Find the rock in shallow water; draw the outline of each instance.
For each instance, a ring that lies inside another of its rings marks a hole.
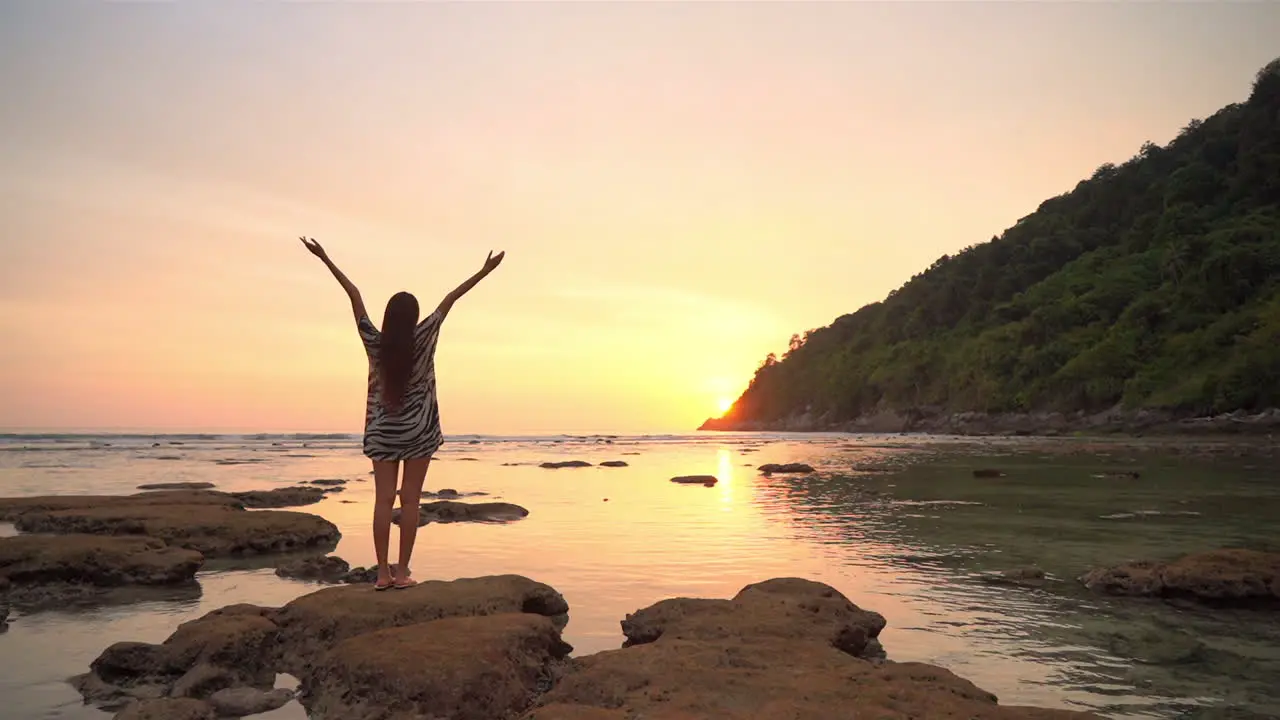
[[[70,680],[88,701],[108,708],[130,698],[187,697],[202,699],[224,688],[246,686],[268,689],[274,685],[275,674],[273,670],[278,628],[269,617],[273,610],[250,605],[233,605],[212,612],[195,620],[184,623],[162,644],[119,642],[108,647],[90,666],[90,672]]]
[[[213,491],[159,491],[126,496],[62,496],[0,499],[0,519],[10,519],[23,532],[122,536],[142,535],[163,540],[171,546],[198,551],[206,557],[289,552],[336,544],[341,535],[336,526],[318,516],[290,511],[246,511],[240,500],[227,494]]]
[[[797,463],[775,464],[771,463],[762,465],[758,468],[759,472],[766,475],[773,474],[805,474],[815,472],[813,467],[803,463]]]
[[[419,526],[434,522],[441,523],[466,522],[483,522],[500,523],[514,521],[525,517],[529,514],[528,510],[515,504],[499,502],[469,503],[444,500],[420,504],[419,509]],[[393,522],[399,522],[401,509],[396,507],[393,511]]]
[[[569,461],[545,462],[539,464],[541,468],[549,469],[572,468],[589,467],[593,465],[589,462],[578,460]]]
[[[568,605],[555,589],[516,575],[445,581],[429,581],[405,590],[377,592],[367,585],[329,588],[299,598],[277,611],[236,605],[187,624],[160,647],[137,643],[113,646],[94,665],[94,675],[106,673],[100,682],[134,680],[139,688],[180,672],[217,679],[236,668],[253,676],[226,688],[257,684],[262,696],[270,693],[266,679],[278,671],[292,673],[301,680],[301,700],[313,720],[387,720],[409,718],[563,720],[597,718],[658,720],[855,717],[895,719],[945,717],[998,720],[1092,717],[1081,713],[998,706],[995,697],[945,670],[927,665],[866,660],[879,654],[878,636],[885,618],[856,606],[830,586],[791,577],[749,585],[731,600],[677,598],[634,612],[623,623],[629,647],[573,660],[559,633]],[[224,688],[206,681],[189,685],[213,701]],[[173,701],[154,701],[133,707],[158,707]],[[207,702],[182,706],[199,713]]]
[[[1280,608],[1280,554],[1242,549],[1222,549],[1208,552],[1187,555],[1170,562],[1140,561],[1092,570],[1078,578],[1089,589],[1106,594],[1187,599],[1213,606],[1253,607],[1273,609]]]
[[[163,483],[144,484],[136,487],[140,490],[195,490],[210,489],[215,487],[214,483],[204,482],[169,482]]]
[[[333,583],[342,582],[351,570],[349,563],[340,557],[332,556],[315,556],[291,560],[280,565],[275,569],[275,574],[280,577]]]
[[[286,487],[267,490],[259,490],[230,493],[231,496],[241,501],[245,507],[256,509],[294,507],[317,503],[325,497],[327,490],[317,487]]]
[[[66,535],[22,535],[0,539],[0,577],[7,578],[7,583],[16,586],[56,583],[72,583],[108,587],[128,585],[162,585],[191,581],[203,562],[203,556],[196,551],[172,547],[157,538],[129,536],[109,537],[81,534]]]
[[[713,475],[689,475],[685,476],[679,476],[673,477],[670,481],[674,483],[690,485],[695,484],[707,486],[713,486],[718,482],[718,478]]]
[[[880,649],[874,638],[884,626],[883,616],[859,608],[828,585],[785,577],[746,587],[732,600],[673,598],[632,614],[622,623],[630,646],[572,660],[557,683],[522,719],[527,720],[683,720],[690,718],[753,720],[760,718],[874,718],[888,720],[943,717],[990,720],[1086,718],[1086,714],[1042,709],[999,706],[994,696],[946,670],[921,663],[872,662],[856,655],[874,653]]]

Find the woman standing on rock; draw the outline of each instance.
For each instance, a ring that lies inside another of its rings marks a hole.
[[[373,530],[378,572],[375,589],[406,588],[416,583],[409,576],[409,565],[418,527],[420,494],[431,458],[442,442],[434,370],[434,356],[441,324],[454,303],[500,264],[505,253],[489,254],[481,270],[445,296],[436,309],[419,323],[419,304],[412,294],[400,291],[388,300],[380,330],[369,319],[360,293],[353,283],[339,270],[316,240],[303,237],[302,242],[312,254],[321,259],[346,291],[369,362],[368,391],[362,451],[373,463],[376,496],[373,518]],[[399,562],[393,574],[388,562],[389,535],[401,461],[404,467],[400,496],[401,501]]]

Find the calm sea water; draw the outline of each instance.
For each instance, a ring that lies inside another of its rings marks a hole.
[[[1092,565],[1230,545],[1274,546],[1280,507],[1280,478],[1272,463],[1247,458],[1196,460],[1108,445],[1085,453],[1056,453],[1073,442],[833,435],[702,434],[690,436],[451,437],[429,470],[427,487],[479,491],[529,508],[529,517],[508,525],[434,524],[420,530],[413,566],[417,579],[518,573],[553,585],[572,607],[566,637],[579,655],[619,647],[620,621],[628,612],[672,596],[729,597],[746,584],[778,576],[800,576],[826,582],[889,620],[882,639],[891,659],[938,663],[998,695],[1003,703],[1091,709],[1113,717],[1280,718],[1280,627],[1274,615],[1180,610],[1156,603],[1098,598],[1082,591],[1072,578]],[[348,478],[347,489],[305,509],[335,521],[344,535],[336,553],[356,566],[373,564],[369,524],[372,484],[356,436],[47,436],[0,436],[0,496],[51,494],[128,494],[145,482],[208,481],[225,490],[264,489],[320,478]],[[209,562],[197,590],[144,595],[125,602],[11,615],[11,629],[0,637],[0,694],[5,718],[103,718],[109,715],[84,706],[64,679],[80,672],[109,644],[122,640],[162,641],[180,623],[232,602],[279,605],[318,586],[281,579],[260,562]],[[986,574],[1030,566],[1044,568],[1052,581],[1040,589],[992,585]],[[804,461],[820,470],[812,476],[760,476],[754,465]],[[541,469],[542,460],[628,461],[626,468]],[[716,474],[716,487],[674,485],[670,476]],[[302,719],[302,707],[294,704],[260,717]],[[1003,468],[1002,478],[974,479],[973,467]],[[1115,469],[1140,469],[1137,480],[1104,476]]]

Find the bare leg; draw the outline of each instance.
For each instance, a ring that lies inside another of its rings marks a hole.
[[[399,463],[394,461],[374,461],[375,499],[373,518],[373,536],[378,567],[377,582],[379,586],[389,584],[393,578],[388,562],[390,528],[398,478]]]
[[[399,560],[395,574],[395,582],[400,585],[409,584],[410,561],[418,528],[420,497],[426,473],[430,462],[430,458],[404,460],[404,475],[400,495],[401,503]]]

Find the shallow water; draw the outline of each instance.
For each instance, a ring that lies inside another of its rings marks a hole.
[[[447,524],[420,529],[413,565],[417,579],[517,573],[548,583],[563,593],[572,608],[565,637],[579,655],[619,647],[620,621],[626,614],[668,596],[729,597],[746,584],[782,575],[825,581],[889,620],[882,639],[891,659],[941,664],[999,696],[1002,703],[1090,709],[1115,717],[1259,718],[1280,716],[1280,621],[1269,615],[1179,610],[1160,603],[1099,598],[1082,591],[1071,579],[1092,565],[1229,545],[1265,546],[1278,540],[1272,526],[1280,510],[1280,478],[1266,461],[1172,458],[1106,446],[1087,454],[1062,455],[1038,440],[971,441],[880,436],[742,434],[650,437],[451,438],[429,470],[427,487],[484,492],[531,509],[529,517],[509,525]],[[355,565],[373,564],[369,524],[372,484],[356,439],[342,436],[49,437],[0,437],[0,495],[128,493],[143,482],[208,481],[225,490],[264,489],[320,478],[348,478],[346,489],[302,510],[326,516],[344,532],[336,553]],[[113,641],[165,639],[178,624],[232,602],[279,605],[318,586],[277,578],[262,561],[208,563],[196,587],[116,598],[112,603],[11,615],[11,629],[0,637],[0,693],[7,718],[104,718],[65,683]],[[1030,566],[1047,570],[1050,582],[1038,589],[990,584],[985,574]],[[760,476],[753,465],[805,461],[820,469],[812,476]],[[626,460],[626,468],[541,469],[538,462],[565,459]],[[673,475],[707,473],[720,478],[713,488],[670,484]],[[303,719],[297,703],[259,717]],[[1004,477],[974,479],[975,467],[999,467]],[[1118,469],[1139,469],[1139,478],[1105,476]]]

